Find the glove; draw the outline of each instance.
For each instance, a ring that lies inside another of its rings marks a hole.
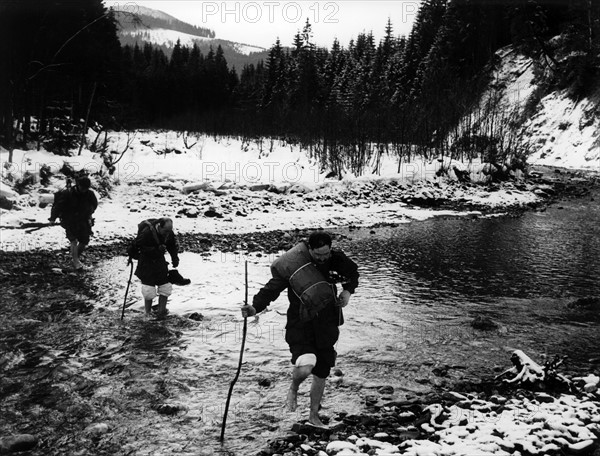
[[[173,268],[177,268],[179,264],[179,259],[178,257],[174,257],[173,259],[172,257],[172,264]]]
[[[242,316],[245,318],[250,317],[256,315],[257,312],[255,308],[251,305],[245,305],[241,307]]]
[[[164,254],[167,250],[165,245],[163,244],[162,244],[158,246],[159,251]]]

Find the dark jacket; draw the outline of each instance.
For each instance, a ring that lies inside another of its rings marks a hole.
[[[259,312],[263,311],[269,304],[277,299],[282,291],[288,288],[288,298],[290,303],[287,313],[287,320],[286,329],[302,327],[306,325],[313,326],[316,331],[326,331],[331,328],[336,328],[343,323],[343,316],[340,308],[335,305],[331,305],[320,311],[314,319],[305,323],[301,322],[299,315],[300,301],[289,285],[289,281],[279,276],[275,269],[271,267],[272,277],[269,281],[253,298],[253,307]],[[343,289],[353,293],[358,285],[359,274],[357,265],[340,250],[332,249],[330,258],[325,264],[321,265],[314,263],[329,283],[341,283]]]
[[[81,223],[88,223],[97,208],[98,204],[96,196],[92,190],[88,190],[80,192],[74,187],[61,190],[55,193],[54,202],[51,209],[51,214],[50,218],[54,220],[60,217],[62,226],[70,226]]]
[[[135,240],[136,245],[139,249],[140,253],[135,274],[141,280],[142,284],[154,286],[162,285],[168,282],[168,265],[163,252],[158,248],[161,244],[165,246],[171,257],[172,261],[178,262],[178,246],[176,241],[175,234],[171,231],[164,237],[157,231],[155,226],[158,222],[158,219],[151,219],[141,222],[138,226],[138,233]]]

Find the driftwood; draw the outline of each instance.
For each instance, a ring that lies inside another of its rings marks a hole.
[[[550,361],[546,361],[543,367],[535,362],[521,350],[517,350],[512,353],[511,358],[513,366],[495,377],[495,381],[501,379],[504,383],[515,384],[523,386],[537,386],[553,384],[566,387],[570,390],[577,389],[568,378],[563,375],[558,373],[556,369],[562,364],[567,357],[560,357],[557,355]],[[510,379],[502,378],[510,375]]]

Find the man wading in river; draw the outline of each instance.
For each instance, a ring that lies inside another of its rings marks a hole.
[[[82,271],[84,267],[80,260],[81,255],[89,243],[92,232],[93,220],[92,216],[98,205],[97,197],[91,189],[91,182],[88,177],[84,176],[76,178],[74,187],[70,186],[56,193],[49,220],[53,224],[59,217],[61,221],[61,226],[66,230],[66,236],[70,242],[70,253],[74,270],[78,271]]]
[[[340,251],[331,249],[332,239],[326,232],[313,232],[307,241],[302,241],[271,264],[272,279],[253,297],[253,304],[241,307],[243,317],[252,316],[264,310],[271,302],[275,301],[283,290],[288,289],[289,308],[287,312],[286,337],[292,356],[291,361],[294,365],[292,373],[292,381],[287,397],[287,406],[290,411],[297,409],[297,395],[300,384],[312,373],[313,377],[310,395],[310,406],[309,423],[315,426],[325,427],[318,415],[326,379],[335,363],[337,353],[334,348],[339,336],[338,326],[343,325],[342,307],[348,305],[350,297],[358,285],[359,275],[356,264]],[[336,281],[341,281],[343,290],[337,297]]]
[[[172,285],[169,281],[168,264],[163,256],[168,251],[171,257],[173,268],[179,265],[178,247],[173,229],[173,223],[171,218],[163,218],[145,220],[138,225],[138,233],[135,240],[135,244],[139,251],[139,259],[135,274],[142,283],[142,294],[145,301],[145,315],[150,318],[153,300],[158,294],[158,302],[157,317],[162,318],[167,315],[167,301],[172,292]]]

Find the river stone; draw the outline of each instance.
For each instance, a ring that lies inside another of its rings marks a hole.
[[[249,190],[252,191],[264,191],[269,189],[270,185],[271,184],[257,184],[249,187]]]
[[[36,446],[38,442],[37,438],[33,435],[29,434],[21,434],[8,437],[4,437],[0,438],[0,454],[21,452],[28,451],[32,449]]]
[[[488,317],[484,317],[479,315],[474,318],[475,319],[471,322],[471,326],[475,329],[482,330],[490,330],[497,329],[498,327],[499,326]]]
[[[190,314],[186,317],[194,321],[203,321],[204,317],[203,315],[197,312],[194,312]]]
[[[568,449],[569,453],[580,454],[584,454],[588,452],[594,445],[594,440],[589,439],[591,440],[586,440],[573,444],[569,444]]]
[[[183,194],[187,194],[195,192],[201,190],[205,190],[211,186],[211,184],[207,182],[202,182],[204,183],[199,183],[184,185],[181,190]]]
[[[384,386],[383,386],[378,389],[378,393],[382,395],[391,395],[394,393],[394,389],[392,386],[388,385]]]
[[[442,397],[443,399],[455,402],[467,400],[467,397],[459,393],[451,391],[448,391],[443,393]]]
[[[0,208],[8,210],[12,210],[13,206],[14,208],[14,203],[10,200],[4,196],[1,196],[0,194]]]
[[[223,215],[213,209],[209,209],[204,213],[205,217],[218,218],[223,218]]]
[[[177,414],[177,413],[184,408],[177,404],[161,404],[157,409],[157,413],[164,415],[169,415],[168,416]]]
[[[271,380],[267,378],[260,378],[258,381],[258,385],[262,387],[267,387],[271,386]]]
[[[109,431],[109,426],[105,423],[97,423],[89,426],[85,429],[85,433],[93,437],[97,437],[106,433]]]
[[[537,393],[536,392],[535,397],[539,402],[544,403],[550,403],[555,402],[555,398],[552,396],[548,394],[544,393]]]

